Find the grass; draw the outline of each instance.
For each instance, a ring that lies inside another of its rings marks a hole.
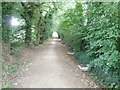
[[[12,61],[11,63],[4,63],[2,66],[2,75],[3,79],[2,88],[12,88],[13,86],[13,85],[10,78],[12,78],[10,76],[14,73],[16,73],[23,64],[23,61],[21,60],[14,60],[16,61]]]
[[[9,88],[13,87],[12,82],[9,80],[8,80],[4,81],[4,83],[2,84],[2,88]]]

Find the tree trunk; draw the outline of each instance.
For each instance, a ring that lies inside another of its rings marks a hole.
[[[27,24],[26,26],[25,39],[25,43],[26,45],[30,45],[31,41],[31,24]]]
[[[42,16],[40,16],[39,21],[37,27],[37,34],[36,41],[36,45],[40,45],[39,44],[41,40],[40,39],[41,34],[40,36],[41,24],[42,20]]]

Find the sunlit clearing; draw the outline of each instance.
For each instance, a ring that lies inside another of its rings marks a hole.
[[[20,24],[17,18],[12,17],[11,21],[11,25],[14,26],[18,26]]]
[[[53,38],[58,38],[58,33],[57,32],[53,32],[52,35]]]

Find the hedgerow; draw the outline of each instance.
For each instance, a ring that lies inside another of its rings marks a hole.
[[[120,84],[120,45],[120,35],[119,37],[120,31],[118,25],[119,16],[118,4],[120,3],[108,2],[110,3],[102,2],[90,2],[88,3],[77,3],[75,8],[71,9],[68,10],[64,15],[64,19],[61,23],[59,29],[60,30],[59,33],[62,33],[64,38],[63,37],[63,42],[65,42],[75,53],[75,57],[78,59],[80,63],[85,64],[90,64],[91,68],[91,72],[95,75],[97,75],[99,78],[100,79],[108,84],[113,88],[117,88]],[[86,4],[87,8],[84,8]]]

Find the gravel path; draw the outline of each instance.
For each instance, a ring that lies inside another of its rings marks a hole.
[[[17,88],[93,88],[97,87],[92,79],[88,76],[86,72],[83,72],[78,69],[78,64],[75,59],[72,55],[68,55],[67,52],[68,52],[68,48],[56,40],[49,40],[43,44],[35,48],[34,48],[33,52],[29,52],[32,54],[26,59],[31,59],[31,61],[18,73],[18,77],[14,80],[14,87]]]

